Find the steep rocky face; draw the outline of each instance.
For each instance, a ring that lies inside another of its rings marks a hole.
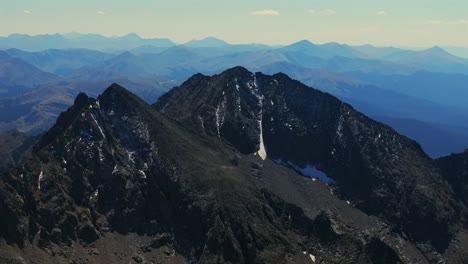
[[[453,154],[449,156],[440,158],[436,160],[440,168],[445,179],[450,183],[456,194],[467,206],[468,204],[468,149],[463,153]]]
[[[4,172],[8,170],[17,166],[29,152],[37,139],[36,137],[31,137],[14,129],[6,132],[0,136],[0,173]]]
[[[455,231],[466,215],[466,209],[455,197],[450,187],[438,172],[437,168],[417,143],[397,133],[389,127],[368,118],[334,97],[308,87],[280,73],[270,76],[259,73],[251,73],[239,66],[212,77],[200,75],[195,76],[160,98],[154,107],[172,118],[178,120],[194,131],[227,141],[243,153],[258,153],[263,159],[267,156],[276,162],[293,168],[305,175],[317,178],[329,184],[334,184],[337,191],[367,213],[385,218],[394,227],[418,242],[429,241],[441,252],[446,249]]]
[[[330,193],[328,187],[300,176],[292,170],[269,161],[246,155],[216,139],[219,134],[216,128],[211,131],[215,139],[196,134],[158,112],[122,87],[114,84],[95,100],[80,93],[70,109],[60,115],[55,125],[40,139],[29,156],[19,168],[3,176],[0,180],[0,235],[7,243],[19,246],[21,251],[11,249],[12,245],[0,245],[0,258],[10,261],[18,259],[27,262],[36,257],[43,262],[69,263],[110,262],[142,262],[144,258],[172,263],[189,262],[212,263],[310,263],[314,259],[321,259],[329,263],[372,263],[381,262],[396,263],[415,258],[421,263],[425,263],[424,257],[409,243],[390,231],[386,224],[377,219],[372,219]],[[258,125],[261,108],[256,101],[257,111],[251,126]],[[139,248],[129,256],[127,244]],[[133,233],[150,239],[132,238]],[[318,198],[323,202],[310,207]],[[384,262],[380,256],[389,256]],[[112,250],[107,243],[115,245]],[[34,253],[25,254],[28,249]],[[79,254],[83,250],[89,254]]]
[[[163,112],[179,120],[182,120],[197,132],[202,132],[214,137],[223,137],[232,144],[240,151],[245,154],[252,153],[259,148],[259,135],[262,105],[263,100],[254,75],[248,73],[242,68],[235,68],[230,71],[225,72],[219,77],[210,77],[199,74],[195,75],[185,82],[181,87],[175,88],[160,98],[156,104],[156,108]]]

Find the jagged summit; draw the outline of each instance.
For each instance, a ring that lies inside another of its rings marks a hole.
[[[105,98],[112,95],[120,95],[124,97],[135,97],[135,95],[125,88],[117,83],[112,83],[100,96],[99,98]]]

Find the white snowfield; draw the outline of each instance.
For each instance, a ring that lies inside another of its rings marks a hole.
[[[260,147],[257,153],[262,158],[260,159],[265,160],[267,157],[267,155],[263,140],[262,122],[262,120],[259,121],[260,131]]]

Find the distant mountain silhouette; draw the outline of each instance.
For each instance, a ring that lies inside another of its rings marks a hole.
[[[183,44],[184,46],[191,47],[224,47],[230,45],[224,41],[223,40],[212,37],[208,37],[203,39],[197,40],[192,40],[188,42]]]

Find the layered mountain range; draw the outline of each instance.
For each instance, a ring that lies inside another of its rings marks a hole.
[[[405,135],[418,141],[429,155],[435,158],[462,151],[468,144],[467,126],[459,120],[468,119],[468,109],[463,99],[468,95],[465,88],[468,81],[468,60],[453,55],[438,47],[421,50],[406,50],[392,47],[356,46],[335,43],[317,44],[304,40],[285,46],[270,46],[259,44],[230,44],[215,38],[195,40],[179,45],[165,39],[144,39],[135,34],[119,37],[106,37],[98,35],[71,33],[73,34],[31,36],[18,34],[0,38],[0,72],[0,134],[13,128],[32,136],[45,131],[51,127],[59,114],[72,104],[74,98],[80,91],[94,97],[98,96],[109,83],[120,83],[149,103],[153,103],[159,96],[198,72],[210,75],[238,65],[244,66],[251,71],[259,71],[269,74],[282,72],[308,85],[332,94],[349,103],[358,110],[379,121],[390,125]]]
[[[94,100],[81,92],[74,101],[73,106],[59,116],[55,125],[40,138],[24,161],[15,169],[0,178],[0,260],[10,263],[101,263],[105,262],[164,263],[461,263],[468,261],[467,204],[464,189],[457,186],[458,179],[466,178],[464,159],[455,157],[435,161],[429,158],[418,144],[385,125],[371,119],[331,95],[311,88],[282,74],[268,75],[250,72],[243,67],[235,67],[217,75],[194,75],[150,105],[118,84],[113,84]]]

